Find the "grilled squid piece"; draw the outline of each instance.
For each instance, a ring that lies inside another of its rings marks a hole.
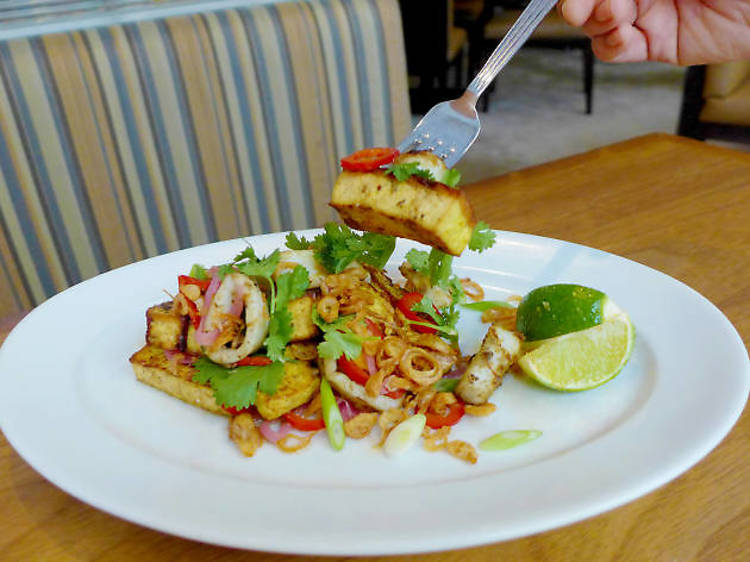
[[[521,340],[513,332],[503,329],[500,323],[491,324],[479,350],[473,357],[455,389],[455,394],[468,404],[479,405],[486,403],[494,391],[500,386],[503,376],[520,355],[521,349]]]
[[[380,411],[385,411],[394,408],[399,408],[403,402],[403,398],[392,398],[382,394],[375,396],[371,396],[366,392],[365,388],[351,380],[347,375],[342,372],[337,370],[336,360],[330,359],[321,359],[319,364],[322,375],[326,378],[334,389],[342,396],[357,405],[364,406]]]
[[[225,276],[210,303],[208,311],[204,317],[198,330],[208,337],[209,344],[203,339],[205,353],[212,361],[227,366],[237,362],[260,348],[267,334],[269,322],[269,314],[265,296],[256,283],[247,276],[237,273],[231,273]],[[244,322],[242,317],[244,309]]]

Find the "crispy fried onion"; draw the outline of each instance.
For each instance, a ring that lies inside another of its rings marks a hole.
[[[448,442],[448,436],[450,432],[450,426],[445,426],[436,430],[432,430],[427,427],[423,430],[424,444],[424,449],[431,452],[437,451],[445,448]]]
[[[402,374],[420,386],[427,386],[432,384],[441,378],[442,372],[438,360],[431,354],[423,348],[411,347],[401,356],[399,363],[399,367]]]
[[[433,412],[438,415],[443,416],[447,415],[448,412],[451,405],[457,402],[455,395],[451,392],[437,392],[429,404],[429,411]]]
[[[493,307],[482,312],[481,321],[485,323],[492,323],[499,322],[504,329],[515,330],[517,309],[513,307]]]
[[[427,412],[430,406],[430,404],[436,393],[436,392],[431,386],[420,391],[415,395],[407,400],[404,405],[405,410],[423,414]]]
[[[490,415],[496,411],[496,405],[488,402],[482,405],[465,404],[464,408],[467,415],[478,417],[482,417]]]
[[[431,452],[444,450],[453,456],[461,460],[474,464],[478,461],[478,454],[475,448],[470,444],[464,441],[458,440],[449,440],[450,427],[446,426],[436,430],[431,430],[427,428],[423,431],[424,443],[424,449]]]
[[[317,311],[321,318],[327,323],[333,323],[339,316],[339,303],[335,296],[328,294],[330,295],[323,296],[317,303]]]
[[[285,453],[294,453],[308,446],[310,443],[314,435],[318,433],[318,431],[307,432],[305,435],[299,435],[292,433],[287,434],[276,442],[277,447]]]
[[[337,296],[347,291],[352,289],[358,285],[368,277],[368,273],[362,268],[352,268],[340,273],[327,275],[324,279],[321,285],[321,290],[324,295],[329,295]]]
[[[446,451],[453,456],[461,460],[474,464],[478,461],[478,454],[474,446],[465,441],[457,440],[453,441],[449,441],[445,446]]]
[[[381,391],[385,378],[391,375],[395,370],[398,365],[398,359],[407,348],[406,342],[397,336],[390,336],[380,340],[371,340],[371,344],[375,344],[374,348],[365,349],[365,344],[363,344],[363,350],[367,353],[375,356],[375,362],[376,372],[371,374],[365,385],[365,390],[369,396],[378,396]]]
[[[344,431],[347,436],[354,439],[361,439],[367,437],[378,421],[378,412],[364,412],[358,414],[344,423]]]
[[[248,457],[252,457],[257,449],[261,447],[263,439],[258,429],[255,424],[255,420],[251,414],[244,413],[233,417],[230,423],[229,430],[230,439],[238,446],[243,455]]]
[[[469,298],[474,301],[480,301],[484,299],[484,291],[482,287],[477,283],[469,278],[464,278],[460,280],[460,282],[462,287],[465,295]]]

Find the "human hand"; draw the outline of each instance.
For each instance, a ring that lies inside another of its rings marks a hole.
[[[597,57],[607,62],[659,61],[682,65],[705,64],[750,58],[750,0],[559,0],[558,11],[569,24],[582,28],[592,40],[592,48]]]

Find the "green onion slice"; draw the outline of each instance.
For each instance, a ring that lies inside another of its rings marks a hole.
[[[337,451],[343,449],[345,440],[345,436],[343,419],[332,390],[327,380],[323,378],[320,385],[321,402],[323,417],[331,445]]]
[[[514,308],[514,306],[507,302],[501,301],[488,301],[483,301],[467,303],[461,303],[461,307],[471,310],[482,312],[492,308]]]
[[[479,445],[480,450],[487,451],[491,451],[506,450],[534,440],[541,436],[542,432],[538,430],[510,430],[497,433],[481,441]]]

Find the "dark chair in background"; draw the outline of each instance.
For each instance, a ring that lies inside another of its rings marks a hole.
[[[738,61],[705,66],[690,66],[686,73],[680,119],[677,134],[702,140],[711,139],[750,143],[750,61]]]
[[[410,86],[410,100],[413,113],[424,113],[437,102],[460,95],[464,88],[467,72],[467,61],[469,45],[467,29],[457,26],[454,17],[454,0],[400,0]]]
[[[581,50],[582,66],[583,89],[585,96],[585,114],[591,114],[593,110],[593,95],[594,57],[589,39],[580,28],[576,28],[567,24],[557,12],[553,9],[543,20],[523,47],[540,47],[569,50]],[[525,0],[492,0],[495,9],[485,24],[483,37],[486,51],[491,52],[514,23],[527,3]],[[488,95],[484,101],[486,106],[489,99]]]

